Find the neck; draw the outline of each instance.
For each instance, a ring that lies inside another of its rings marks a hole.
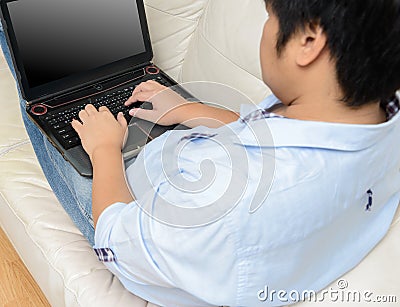
[[[380,106],[380,102],[373,102],[357,107],[349,107],[340,98],[344,96],[342,90],[335,77],[331,77],[336,74],[334,64],[327,58],[328,54],[323,54],[313,67],[309,68],[306,74],[302,70],[302,74],[297,76],[297,80],[302,80],[294,87],[295,91],[291,93],[291,97],[282,97],[284,105],[278,112],[285,117],[305,120],[352,124],[378,124],[386,121],[386,115]]]
[[[380,102],[373,102],[357,107],[349,107],[340,99],[344,96],[342,89],[337,80],[336,75],[336,65],[331,59],[329,52],[325,49],[314,62],[307,66],[303,67],[296,67],[292,69],[286,82],[292,85],[290,90],[286,89],[277,93],[277,97],[283,102],[283,106],[275,112],[289,118],[304,120],[339,123],[354,124],[378,124],[386,121],[386,114],[380,106]]]
[[[284,105],[275,112],[289,118],[304,120],[352,124],[379,124],[386,121],[386,115],[380,106],[380,102],[374,102],[358,107],[349,107],[342,101],[326,97],[310,96],[305,95],[294,100],[288,105]]]
[[[309,98],[312,100],[306,100],[300,99],[294,102],[289,106],[283,107],[280,114],[286,117],[304,120],[328,122],[336,123],[355,124],[362,124],[369,125],[382,123],[386,121],[386,115],[380,106],[380,103],[371,103],[357,108],[349,107],[342,101],[332,101],[328,103],[327,100],[323,101],[313,98]]]

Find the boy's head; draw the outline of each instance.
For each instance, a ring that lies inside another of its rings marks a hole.
[[[309,38],[311,43],[317,33],[319,29],[323,36],[325,47],[321,46],[320,53],[328,51],[330,60],[334,65],[335,75],[343,97],[339,97],[349,106],[356,107],[369,103],[386,100],[392,97],[400,85],[400,0],[264,0],[271,17],[275,19],[277,35],[274,41],[277,60],[281,59],[282,55],[288,51],[292,39],[305,31],[316,32],[305,39],[304,46]],[[265,49],[269,47],[261,46],[261,53]],[[273,69],[266,74],[273,74]]]

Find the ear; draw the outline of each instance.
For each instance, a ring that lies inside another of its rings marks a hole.
[[[320,25],[315,23],[310,23],[305,26],[304,31],[299,32],[299,41],[300,45],[297,53],[296,60],[297,65],[304,67],[314,62],[320,55],[323,51],[326,45],[327,41],[326,35]]]

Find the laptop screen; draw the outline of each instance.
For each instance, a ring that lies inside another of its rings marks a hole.
[[[126,0],[18,0],[16,1],[7,1],[8,14],[12,29],[11,42],[15,44],[14,53],[24,83],[24,89],[30,91],[40,90],[42,95],[52,91],[62,91],[64,87],[72,87],[81,83],[126,69],[144,60],[150,60],[152,56],[149,42],[144,41],[148,34],[147,25],[145,21],[144,10],[140,18],[138,6],[143,1]]]

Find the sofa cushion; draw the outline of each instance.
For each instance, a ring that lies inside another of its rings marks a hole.
[[[160,0],[145,0],[146,8],[146,12],[154,54],[154,62],[172,77],[177,80],[180,80],[180,76],[183,64],[185,60],[188,46],[202,16],[204,8],[208,4],[209,0],[199,0],[195,1],[179,0],[170,1]]]
[[[254,103],[258,103],[271,92],[262,81],[259,59],[259,48],[262,30],[267,17],[263,1],[243,0],[230,0],[228,6],[225,0],[209,1],[201,17],[188,49],[182,69],[181,78],[183,82],[203,80],[225,84],[232,87],[250,98]],[[228,106],[235,110],[239,110],[239,105],[233,102]]]
[[[128,292],[97,258],[89,244],[72,222],[59,203],[50,188],[39,166],[22,122],[19,109],[19,100],[14,80],[6,65],[1,52],[0,61],[0,100],[3,110],[0,114],[0,224],[29,270],[52,306],[150,306],[143,300]]]
[[[52,306],[146,306],[147,303],[126,291],[120,283],[97,259],[88,243],[75,227],[52,193],[39,167],[20,118],[17,93],[14,82],[1,55],[0,57],[0,102],[3,108],[0,114],[0,223],[48,299]],[[270,92],[262,82],[258,59],[258,48],[263,23],[266,18],[263,1],[242,0],[216,0],[146,0],[146,8],[155,56],[154,62],[180,81],[202,81],[223,83],[241,91],[257,103]],[[388,234],[376,248],[355,268],[344,276],[351,289],[362,291],[369,290],[376,295],[396,295],[400,299],[399,275],[400,267],[397,262],[400,257],[400,211],[398,210],[395,220]],[[327,300],[320,303],[303,303],[298,306],[326,306],[338,304]],[[352,302],[342,302],[339,306],[353,306]],[[338,289],[334,282],[330,287]]]

